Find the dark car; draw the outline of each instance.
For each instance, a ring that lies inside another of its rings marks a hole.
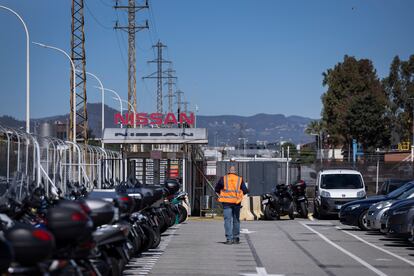
[[[385,180],[378,191],[377,195],[386,195],[400,187],[406,183],[410,181],[411,180],[401,179],[389,179]]]
[[[390,200],[395,199],[406,191],[414,187],[414,181],[405,184],[387,195],[373,196],[366,199],[353,201],[346,204],[341,207],[339,214],[339,218],[341,223],[347,225],[357,226],[363,230],[368,230],[366,217],[369,207],[374,204],[386,200]]]
[[[387,230],[388,228],[388,235],[403,238],[410,238],[411,236],[412,226],[414,222],[414,199],[412,198],[393,203],[391,207],[388,212],[388,219],[386,225]]]

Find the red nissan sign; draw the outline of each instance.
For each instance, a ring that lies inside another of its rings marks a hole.
[[[168,113],[164,114],[160,113],[136,113],[134,119],[134,113],[127,113],[123,115],[121,113],[117,113],[114,117],[115,124],[121,123],[124,125],[132,125],[130,126],[137,125],[159,125],[157,126],[166,125],[176,125],[185,123],[194,127],[195,119],[194,113],[191,113],[188,115],[184,113],[180,113],[178,121],[174,113]]]

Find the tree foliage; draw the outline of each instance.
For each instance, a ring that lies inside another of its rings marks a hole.
[[[382,83],[390,102],[389,107],[389,112],[391,123],[391,127],[394,138],[392,142],[396,143],[403,141],[411,140],[413,116],[414,90],[414,55],[411,55],[407,61],[402,61],[398,56],[394,57],[390,67],[389,75],[383,79]]]
[[[355,138],[362,144],[365,150],[372,151],[377,147],[389,145],[390,135],[388,120],[388,99],[371,61],[367,59],[363,59],[357,60],[355,57],[345,56],[343,61],[337,64],[332,68],[323,73],[323,85],[329,89],[322,95],[323,108],[322,113],[322,121],[327,133],[329,134],[329,142],[336,146],[341,145],[346,148]]]

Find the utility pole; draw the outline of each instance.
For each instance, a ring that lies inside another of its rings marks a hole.
[[[84,22],[84,0],[72,0],[72,4],[71,13],[72,17],[71,30],[71,59],[75,66],[75,73],[72,67],[71,74],[71,85],[70,102],[71,110],[73,110],[75,105],[76,114],[70,113],[70,131],[69,136],[79,140],[83,140],[86,145],[87,141],[88,124],[87,107],[86,78],[86,64],[85,45]],[[75,87],[73,84],[74,80],[76,84],[76,97],[74,92]],[[74,127],[73,120],[76,120],[76,134]]]
[[[119,5],[119,1],[117,0],[114,9],[126,9],[128,12],[128,26],[119,26],[118,21],[116,23],[114,29],[119,30],[125,30],[128,34],[128,103],[132,104],[128,106],[128,113],[132,112],[131,111],[131,106],[133,106],[134,111],[137,112],[136,82],[136,56],[135,39],[135,35],[138,31],[149,28],[147,19],[144,26],[140,25],[137,26],[135,21],[136,17],[136,12],[149,8],[148,1],[146,0],[144,5],[137,5],[135,0],[128,0],[128,5]]]
[[[184,113],[187,114],[188,112],[188,105],[191,104],[187,101],[186,101],[182,103],[184,106]]]
[[[171,113],[173,112],[173,99],[175,96],[173,92],[173,89],[174,81],[177,77],[174,76],[175,70],[174,70],[170,67],[166,70],[168,80],[167,85],[168,83],[168,95],[165,97],[168,97],[168,112]]]
[[[162,66],[165,63],[171,63],[170,61],[164,60],[162,55],[163,53],[163,48],[166,48],[166,45],[165,45],[159,41],[158,40],[157,44],[152,46],[153,48],[157,48],[157,58],[154,60],[147,62],[150,63],[156,63],[157,65],[157,71],[147,76],[143,77],[143,79],[157,79],[157,103],[156,107],[158,113],[163,113],[163,94],[162,90],[163,84],[163,78],[164,78]]]
[[[184,92],[180,90],[178,90],[174,93],[176,94],[177,102],[177,110],[178,116],[178,118],[180,113],[181,113],[183,103],[182,99],[183,101],[183,96]]]

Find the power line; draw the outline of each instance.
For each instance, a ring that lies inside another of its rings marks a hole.
[[[128,26],[119,26],[118,21],[116,23],[114,28],[118,30],[125,30],[128,34],[128,101],[129,103],[128,108],[128,112],[132,111],[130,106],[133,106],[134,111],[136,111],[137,102],[136,89],[136,43],[135,36],[138,31],[149,28],[148,23],[148,19],[144,25],[136,25],[136,13],[142,10],[149,8],[147,0],[144,5],[137,5],[135,0],[129,0],[127,6],[123,5],[119,5],[118,1],[116,1],[115,9],[122,9],[127,10],[128,14]]]
[[[87,0],[86,2],[85,0],[85,6],[88,12],[91,16],[94,21],[100,26],[105,29],[110,30],[108,29],[112,29],[112,27],[108,26],[106,26],[100,22],[97,18],[92,12],[89,8],[87,4],[86,5]]]
[[[147,76],[143,77],[145,79],[157,79],[157,112],[159,113],[163,113],[163,95],[162,91],[164,74],[162,67],[164,63],[170,63],[172,62],[163,59],[163,48],[166,48],[166,45],[165,45],[159,41],[152,47],[157,49],[157,55],[156,59],[148,62],[149,63],[156,63],[157,65],[157,71]]]

